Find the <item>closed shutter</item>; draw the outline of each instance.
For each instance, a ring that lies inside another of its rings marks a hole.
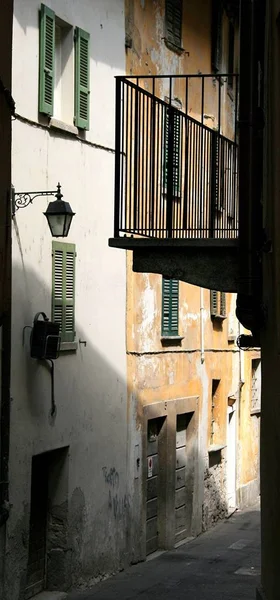
[[[181,48],[182,21],[182,0],[165,0],[165,15],[166,37],[167,41],[176,47]]]
[[[235,43],[235,31],[234,24],[230,21],[229,21],[228,42],[228,63],[227,72],[229,73],[228,80],[228,85],[232,87],[233,85],[233,79],[232,75],[234,71],[234,55],[235,47],[234,49]]]
[[[221,0],[212,0],[212,12],[211,35],[211,56],[212,70],[215,74],[217,72],[221,69],[222,57],[222,23],[223,13],[222,4]]]
[[[53,114],[54,79],[55,47],[55,13],[49,8],[42,3],[40,13],[40,41],[39,64],[39,112],[52,116]]]
[[[218,314],[218,293],[217,291],[211,290],[210,293],[210,309],[211,315],[212,317],[216,317]]]
[[[167,279],[163,278],[162,281],[162,336],[174,336],[178,335],[178,327],[179,305],[179,281],[174,279]]]
[[[170,109],[165,109],[164,131],[163,153],[163,186],[165,194],[167,190],[168,174],[168,159],[169,127],[170,121],[169,117]]]
[[[172,107],[165,110],[164,142],[164,158],[163,163],[164,167],[163,178],[163,183],[164,191],[166,194],[168,182],[168,172],[170,164],[169,157],[169,138],[171,134],[173,137],[173,195],[176,196],[180,195],[180,171],[181,161],[180,163],[181,155],[181,129],[180,114]]]
[[[220,208],[220,196],[221,192],[220,187],[220,137],[217,131],[212,131],[211,134],[211,170],[212,168],[211,177],[212,185],[211,192],[212,202],[215,208],[218,209]]]
[[[174,134],[173,157],[173,188],[175,195],[180,195],[180,169],[181,147],[181,131],[180,114],[174,111]]]
[[[169,325],[170,305],[170,280],[168,279],[163,278],[162,281],[162,335],[169,335]]]
[[[53,242],[52,249],[53,278],[52,301],[52,320],[60,323],[60,333],[62,342],[73,342],[75,337],[75,260],[76,254],[75,249],[75,245],[61,242]]]
[[[220,295],[220,315],[223,317],[227,316],[226,315],[226,296],[225,292],[221,292]]]
[[[170,331],[171,335],[178,335],[178,326],[179,304],[179,281],[174,279],[170,279],[171,290],[171,294],[170,327]]]
[[[224,292],[220,292],[212,290],[210,292],[210,309],[211,317],[224,318],[226,317],[226,295]]]
[[[75,117],[74,121],[76,126],[82,129],[89,130],[89,99],[90,89],[89,60],[90,62],[89,48],[90,34],[77,27],[75,31]]]

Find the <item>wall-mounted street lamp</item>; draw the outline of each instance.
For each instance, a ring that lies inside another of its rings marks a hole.
[[[61,186],[58,182],[57,190],[53,191],[23,192],[15,192],[14,188],[12,188],[12,217],[14,217],[17,210],[26,207],[33,202],[36,197],[47,196],[55,196],[56,200],[49,203],[46,212],[42,213],[46,216],[51,233],[53,237],[67,237],[73,217],[75,214],[72,210],[70,204],[62,200],[63,196],[61,192]]]

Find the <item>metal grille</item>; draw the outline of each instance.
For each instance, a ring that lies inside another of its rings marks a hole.
[[[115,237],[124,234],[166,239],[199,238],[236,238],[238,234],[238,168],[236,120],[238,99],[237,76],[232,74],[228,85],[228,75],[192,75],[172,77],[144,77],[130,78],[118,77],[116,81],[116,152],[115,175]]]

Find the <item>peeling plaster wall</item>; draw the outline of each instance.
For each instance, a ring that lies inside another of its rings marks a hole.
[[[219,520],[227,515],[228,505],[227,501],[226,470],[226,462],[223,451],[212,454],[214,457],[209,462],[209,466],[205,468],[204,481],[204,493],[203,514],[202,529],[206,530],[215,524]]]
[[[46,120],[38,116],[38,68],[39,34],[38,29],[40,2],[36,0],[15,0],[13,46],[13,93],[19,118],[13,122],[13,183],[17,191],[55,189],[57,181],[61,181],[63,195],[76,212],[67,241],[76,244],[76,323],[77,351],[63,353],[55,363],[55,396],[57,415],[51,418],[51,381],[47,366],[29,357],[28,329],[23,343],[23,326],[32,325],[34,316],[39,310],[51,315],[52,259],[52,241],[43,212],[47,205],[47,199],[37,198],[33,205],[17,212],[13,225],[13,306],[12,347],[10,489],[12,508],[7,525],[4,600],[21,600],[26,582],[29,535],[31,466],[32,455],[69,446],[69,468],[67,498],[67,539],[63,541],[66,556],[64,589],[75,586],[83,586],[122,568],[130,562],[130,545],[129,530],[131,507],[130,465],[128,461],[127,432],[128,426],[125,336],[126,269],[124,253],[109,249],[107,241],[112,229],[113,217],[114,150],[114,75],[125,73],[125,51],[124,8],[122,0],[74,1],[49,0],[48,5],[60,18],[89,32],[91,36],[90,76],[91,82],[90,107],[90,130],[79,137],[49,128]],[[63,501],[54,505],[53,519],[63,510]]]
[[[225,515],[227,510],[226,450],[219,464],[210,467],[208,449],[211,444],[211,405],[212,379],[221,379],[221,389],[215,417],[215,444],[227,446],[227,397],[235,394],[238,405],[239,373],[238,362],[239,352],[235,344],[228,341],[228,319],[215,328],[210,318],[210,292],[204,289],[204,309],[202,313],[205,331],[205,357],[202,363],[200,345],[200,289],[180,282],[179,295],[180,299],[179,334],[184,337],[180,345],[166,348],[161,341],[161,276],[132,274],[130,270],[130,259],[128,259],[128,275],[130,283],[128,289],[128,370],[130,381],[130,389],[135,390],[135,396],[143,405],[195,395],[199,396],[199,458],[197,465],[201,520],[201,527],[207,528]],[[228,311],[232,321],[233,315],[228,297]],[[148,309],[152,310],[153,318],[146,319]],[[141,410],[139,406],[139,424],[141,421]]]
[[[252,416],[250,412],[251,400],[251,366],[252,358],[258,355],[254,352],[240,353],[235,342],[240,329],[235,316],[235,296],[227,295],[227,318],[218,324],[210,319],[210,294],[208,290],[203,290],[204,306],[202,313],[205,334],[204,341],[205,346],[204,361],[201,360],[200,337],[200,289],[180,281],[179,288],[180,307],[179,318],[179,334],[184,338],[180,345],[167,347],[161,343],[161,276],[136,274],[131,272],[130,256],[128,262],[128,328],[127,339],[129,386],[130,390],[134,390],[134,395],[143,405],[195,395],[199,396],[199,457],[198,467],[203,528],[208,528],[227,513],[228,502],[227,495],[227,461],[231,459],[227,454],[228,432],[228,401],[233,401],[233,408],[236,412],[236,478],[237,504],[246,504],[237,490],[252,481],[256,481],[246,503],[253,503],[258,497],[258,472],[259,432],[253,421],[259,422],[259,416]],[[218,399],[212,416],[212,380],[220,380]],[[212,465],[212,455],[207,452],[212,445],[222,447],[220,460]],[[240,386],[240,358],[244,364],[242,371],[245,383]],[[138,421],[141,428],[141,407],[138,405]],[[213,432],[211,422],[214,415]]]
[[[260,447],[259,443],[260,437],[260,430],[261,412],[254,412],[252,405],[252,360],[260,357],[260,351],[245,352],[241,358],[243,361],[243,381],[241,387],[241,393],[239,423],[238,454],[238,471],[237,482],[238,502],[241,507],[251,505],[257,498],[259,494],[259,474],[260,462],[259,457]]]
[[[197,466],[201,517],[201,527],[206,528],[225,516],[228,506],[228,463],[230,459],[227,452],[228,432],[228,397],[233,401],[236,414],[236,490],[258,479],[258,459],[259,435],[250,413],[251,391],[251,368],[252,352],[241,354],[235,342],[240,330],[235,314],[236,295],[227,293],[227,318],[223,321],[213,322],[210,317],[210,292],[204,289],[204,309],[200,312],[200,289],[180,281],[180,293],[179,334],[184,337],[180,345],[165,347],[161,341],[161,276],[150,274],[137,274],[132,272],[132,257],[127,252],[127,272],[128,286],[127,319],[128,385],[131,402],[137,415],[138,431],[142,426],[142,407],[153,402],[166,401],[191,395],[199,395],[199,458]],[[126,70],[129,75],[155,75],[203,73],[211,73],[211,2],[183,2],[182,44],[184,51],[180,54],[169,49],[164,42],[164,0],[126,0]],[[224,133],[228,134],[232,131],[233,107],[224,85],[222,102],[226,108],[226,117],[222,125]],[[214,440],[211,438],[212,379],[220,379],[220,393],[215,411]],[[216,88],[212,85],[205,111],[215,126],[214,108]],[[194,116],[200,111],[200,95],[194,90],[189,107],[190,113]],[[223,70],[226,70],[228,20],[224,14]],[[220,459],[216,463],[208,450],[211,444],[221,446]],[[204,323],[204,335],[205,355],[202,361],[200,342],[201,315]],[[184,101],[184,92],[176,81],[173,95]],[[158,92],[161,98],[168,96],[168,90],[160,82]],[[238,55],[236,50],[234,70],[238,71]],[[256,499],[256,493],[251,496],[252,501]],[[237,502],[242,497],[237,492]]]

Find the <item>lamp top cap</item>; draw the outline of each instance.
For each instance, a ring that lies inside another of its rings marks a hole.
[[[72,209],[69,203],[64,201],[60,199],[57,199],[57,200],[50,202],[44,215],[51,215],[51,214],[55,215],[60,214],[66,214],[74,216],[75,214],[72,210]]]
[[[57,191],[56,196],[57,200],[61,200],[63,196],[63,194],[61,192],[61,186],[60,182],[58,182],[57,187]]]

